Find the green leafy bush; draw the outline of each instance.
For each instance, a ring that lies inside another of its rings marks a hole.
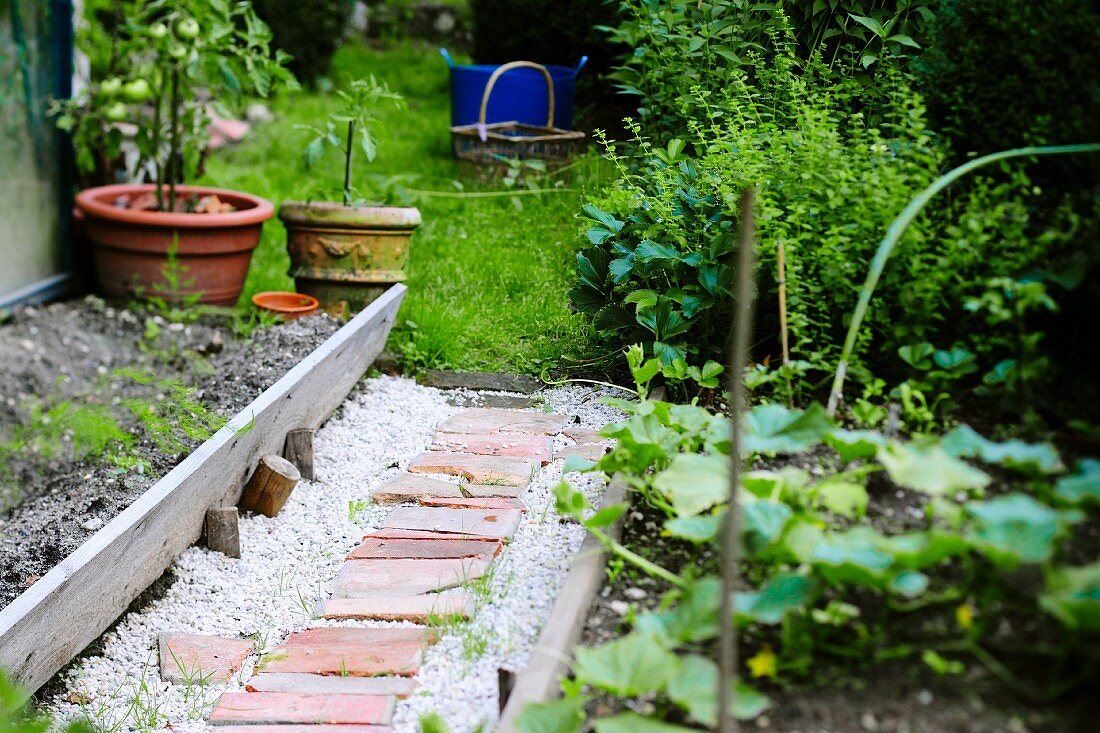
[[[352,0],[252,0],[256,13],[269,25],[274,37],[274,45],[292,56],[287,66],[301,82],[311,84],[328,72],[332,59],[344,36],[345,28],[354,5]]]
[[[470,0],[473,24],[473,57],[477,63],[500,64],[518,60],[529,60],[539,63],[575,66],[583,55],[588,55],[594,68],[603,68],[610,63],[613,50],[600,32],[595,28],[598,24],[615,22],[614,9],[601,0]]]

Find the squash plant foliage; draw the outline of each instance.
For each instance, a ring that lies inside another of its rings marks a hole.
[[[751,469],[743,477],[739,506],[744,576],[754,587],[737,594],[734,611],[751,677],[804,676],[814,661],[830,657],[867,662],[916,657],[940,673],[958,672],[974,660],[1030,698],[1055,692],[1094,673],[1100,661],[1095,641],[1100,631],[1100,561],[1066,563],[1075,528],[1100,509],[1100,461],[1085,458],[1070,472],[1052,445],[991,441],[962,425],[941,436],[902,441],[869,430],[847,430],[830,423],[819,404],[799,411],[776,404],[761,404],[744,416],[745,458],[751,461],[810,452],[833,467],[819,476],[797,467]],[[585,688],[623,697],[655,696],[662,732],[714,725],[717,670],[712,658],[719,627],[720,582],[715,564],[683,567],[679,573],[656,564],[610,538],[605,528],[628,510],[625,504],[594,511],[582,494],[564,482],[556,488],[557,511],[586,525],[616,556],[665,581],[671,589],[657,610],[638,615],[629,634],[599,647],[578,649],[565,700],[528,708],[521,730],[579,731],[584,721]],[[729,427],[727,419],[696,406],[642,400],[638,403],[615,401],[630,417],[605,428],[601,435],[617,440],[615,447],[596,463],[571,459],[565,469],[621,474],[638,497],[664,513],[663,534],[718,552],[716,536],[728,507]],[[1079,675],[1053,680],[1049,691],[1025,685],[995,654],[1006,633],[1002,620],[1020,610],[1045,620],[1044,638],[1061,641],[1045,651],[1053,663],[1080,660]],[[868,516],[874,474],[885,474],[890,483],[877,489],[892,494],[900,487],[921,501],[921,515],[898,529],[878,530]],[[769,707],[767,696],[743,682],[736,691],[736,716],[750,719]],[[596,731],[648,730],[642,715],[627,713],[594,722]],[[628,355],[644,397],[646,378],[657,370],[635,346]]]

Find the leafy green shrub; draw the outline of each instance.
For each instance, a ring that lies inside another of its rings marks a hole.
[[[614,51],[603,35],[595,28],[598,24],[615,22],[614,10],[602,0],[470,0],[473,23],[473,57],[477,63],[498,64],[516,60],[530,60],[538,63],[576,66],[581,56],[588,55],[592,66],[599,69],[609,64]]]
[[[294,57],[287,65],[301,82],[311,84],[328,72],[333,55],[343,39],[344,31],[354,5],[351,0],[252,0],[256,12],[269,26],[274,36],[274,45]]]

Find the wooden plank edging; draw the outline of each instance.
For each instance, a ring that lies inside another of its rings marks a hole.
[[[125,612],[129,604],[167,569],[181,553],[199,538],[207,508],[236,503],[243,485],[261,454],[282,452],[286,433],[294,428],[316,428],[338,407],[384,346],[407,289],[404,285],[394,285],[279,379],[146,492],[0,612],[0,666],[27,692],[37,690]]]
[[[517,675],[514,686],[495,729],[496,733],[517,733],[516,722],[528,703],[544,702],[560,696],[560,680],[568,674],[573,650],[580,640],[590,606],[604,579],[607,556],[600,542],[593,535],[588,534],[573,562],[555,601],[554,605],[527,664]],[[626,483],[617,475],[605,490],[600,505],[600,509],[624,502],[626,494]],[[614,539],[619,540],[623,516],[607,529]]]

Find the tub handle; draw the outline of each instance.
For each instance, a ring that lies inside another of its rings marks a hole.
[[[586,55],[583,55],[574,70],[574,78],[586,64],[590,58]]]
[[[439,51],[441,55],[448,65],[449,68],[454,68],[455,64],[451,55],[447,49],[441,47]],[[587,58],[585,56],[585,61]],[[583,66],[583,60],[582,63]]]
[[[487,132],[486,119],[488,102],[493,88],[500,76],[510,70],[517,68],[532,68],[540,72],[544,78],[547,86],[548,100],[548,118],[546,128],[553,128],[555,112],[555,99],[553,79],[546,67],[537,63],[526,61],[514,61],[502,65],[495,69],[489,78],[483,93],[479,113],[477,129],[481,142],[487,142]]]
[[[355,247],[355,242],[341,239],[329,239],[321,237],[317,237],[317,241],[330,256],[334,258],[342,258],[348,255]]]

